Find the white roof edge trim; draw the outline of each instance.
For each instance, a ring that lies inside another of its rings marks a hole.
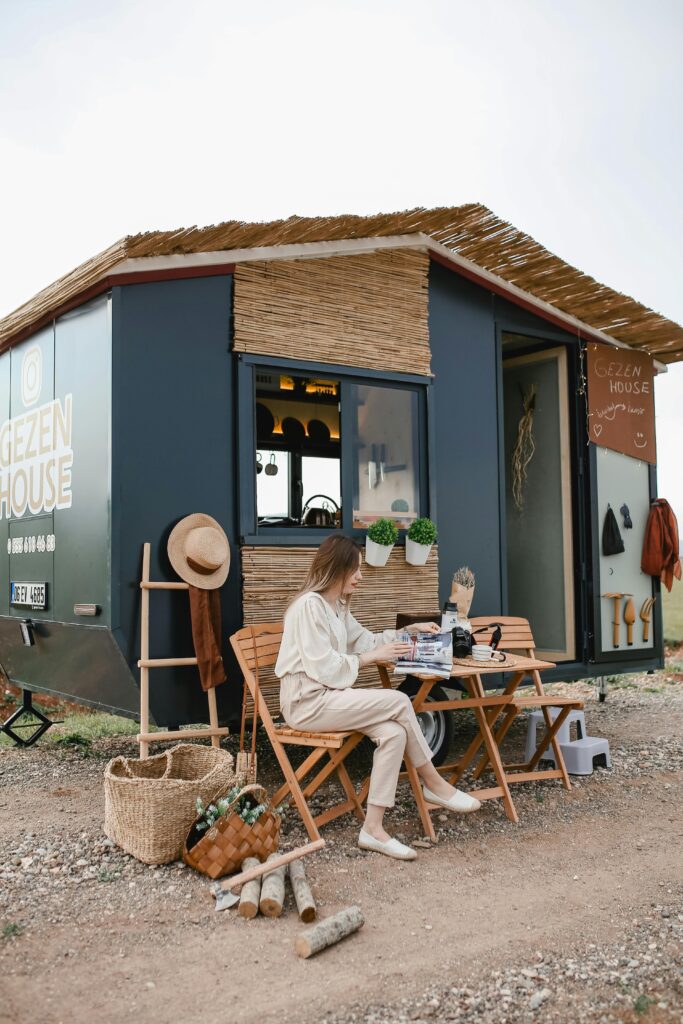
[[[103,277],[191,267],[209,267],[229,263],[298,258],[303,259],[324,256],[360,254],[394,248],[415,248],[430,251],[485,281],[563,322],[586,337],[620,348],[631,349],[629,345],[585,323],[460,255],[422,232],[395,236],[377,236],[369,238],[311,242],[172,255],[128,258],[104,273]],[[668,373],[667,365],[653,359],[657,373]]]

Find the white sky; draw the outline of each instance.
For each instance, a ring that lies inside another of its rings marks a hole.
[[[292,214],[366,213],[480,201],[579,268],[682,324],[683,152],[683,5],[677,0],[586,0],[399,0],[261,0],[259,4],[226,0],[110,0],[106,5],[84,0],[0,0],[0,317],[51,281],[127,233],[236,219],[266,220]],[[683,521],[683,490],[678,449],[683,439],[683,365],[677,365],[657,385],[660,494],[669,497]]]

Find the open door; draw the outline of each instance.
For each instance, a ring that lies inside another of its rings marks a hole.
[[[554,662],[576,661],[576,645],[571,470],[566,349],[556,347],[503,359],[504,440],[506,507],[508,612],[529,619],[540,655]]]

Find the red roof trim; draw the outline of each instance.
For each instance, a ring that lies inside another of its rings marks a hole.
[[[168,280],[174,280],[229,275],[235,272],[235,264],[227,263],[202,267],[172,268],[164,270],[144,271],[110,275],[73,298],[11,337],[0,347],[0,352],[4,352],[34,334],[57,318],[90,300],[108,291],[110,287],[162,282]]]

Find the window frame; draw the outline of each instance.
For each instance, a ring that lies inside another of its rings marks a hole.
[[[339,380],[341,409],[340,426],[340,479],[342,503],[342,520],[341,533],[359,538],[365,537],[366,530],[353,527],[354,461],[352,447],[353,425],[351,418],[353,413],[349,392],[351,385],[363,385],[416,391],[419,464],[418,480],[421,516],[435,517],[434,491],[430,483],[435,477],[430,463],[429,428],[431,424],[433,379],[420,375],[389,373],[363,368],[240,353],[237,365],[237,446],[239,477],[237,483],[238,519],[241,544],[251,546],[316,546],[339,528],[297,527],[270,527],[259,532],[257,522],[255,453],[256,449],[256,370],[270,370],[294,374],[312,374]],[[398,543],[403,545],[406,531],[400,530]]]

